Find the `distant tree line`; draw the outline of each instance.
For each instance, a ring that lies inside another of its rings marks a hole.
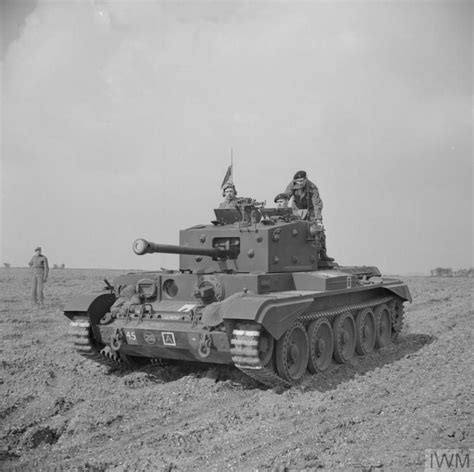
[[[55,269],[65,269],[65,264],[63,263],[59,265],[58,264],[54,264],[52,268]],[[11,268],[11,264],[9,263],[4,262],[3,264],[4,268]]]
[[[474,277],[474,267],[455,270],[451,268],[446,268],[438,267],[431,270],[431,276],[434,277]]]

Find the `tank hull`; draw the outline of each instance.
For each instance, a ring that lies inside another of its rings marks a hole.
[[[118,329],[122,334],[122,339],[120,345],[116,345],[120,351],[128,355],[152,358],[195,361],[223,364],[231,364],[230,346],[226,332],[219,331],[210,333],[202,326],[193,326],[192,322],[186,321],[141,321],[136,320],[125,322],[116,321],[106,326],[97,326],[94,333],[95,337],[103,344],[110,344]],[[208,336],[212,347],[208,353],[200,346]]]
[[[118,299],[111,294],[83,295],[70,301],[65,309],[65,315],[71,320],[72,338],[78,351],[93,360],[134,364],[138,361],[161,362],[165,360],[234,365],[248,375],[269,386],[295,384],[301,377],[299,371],[294,375],[291,370],[297,363],[312,365],[309,359],[312,352],[316,366],[321,355],[345,363],[354,355],[355,347],[364,354],[375,348],[375,341],[379,338],[379,347],[384,347],[381,330],[385,329],[385,339],[390,341],[399,334],[403,320],[403,302],[412,300],[407,285],[396,279],[364,280],[350,272],[345,273],[340,269],[328,273],[318,271],[290,274],[246,274],[237,281],[235,274],[224,274],[138,273],[120,277],[115,282],[115,286],[138,285],[145,280],[158,286],[153,300],[131,304],[124,310],[112,312]],[[220,300],[205,304],[195,297],[190,297],[191,289],[203,282],[216,285]],[[163,285],[172,279],[178,288],[175,298],[167,297]],[[311,333],[316,325],[332,332],[331,336]],[[303,351],[298,351],[300,342],[308,347],[308,360]],[[291,346],[296,346],[296,360],[291,358]],[[327,355],[329,341],[337,343]]]
[[[132,247],[136,254],[169,253],[179,254],[179,270],[132,273],[118,277],[108,293],[97,295],[82,295],[67,303],[63,313],[71,320],[71,338],[75,349],[86,358],[109,365],[122,362],[141,366],[144,362],[191,361],[233,365],[257,381],[269,386],[290,385],[299,382],[307,370],[314,373],[326,370],[333,360],[339,363],[349,362],[355,354],[366,355],[374,349],[383,348],[400,333],[403,321],[403,303],[412,300],[408,288],[401,280],[383,278],[376,267],[366,266],[341,267],[327,255],[324,229],[320,223],[295,214],[289,209],[266,209],[262,203],[250,198],[238,198],[234,209],[215,209],[216,218],[211,224],[194,226],[180,231],[179,245],[160,244],[137,238]]]

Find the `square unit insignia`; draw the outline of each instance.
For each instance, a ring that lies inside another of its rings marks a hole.
[[[176,346],[176,344],[175,337],[173,332],[161,332],[163,343],[166,346]]]

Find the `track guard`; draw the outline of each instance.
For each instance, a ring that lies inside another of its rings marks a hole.
[[[74,298],[68,302],[64,308],[64,315],[71,319],[79,312],[82,313],[88,313],[91,324],[97,324],[102,316],[110,310],[110,308],[116,299],[115,295],[110,293],[104,293],[99,295],[95,294],[85,294]]]
[[[224,321],[253,321],[263,326],[277,341],[303,312],[308,309],[314,301],[314,295],[307,296],[292,297],[283,299],[273,298],[251,297],[251,296],[239,299],[228,305],[225,313],[223,316]]]
[[[409,290],[407,286],[402,284],[398,285],[390,286],[384,286],[385,289],[393,293],[399,297],[406,301],[412,302],[412,298]]]

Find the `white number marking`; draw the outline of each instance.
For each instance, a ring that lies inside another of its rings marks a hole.
[[[180,309],[179,307],[178,312],[188,312],[195,308],[196,304],[184,304]]]

